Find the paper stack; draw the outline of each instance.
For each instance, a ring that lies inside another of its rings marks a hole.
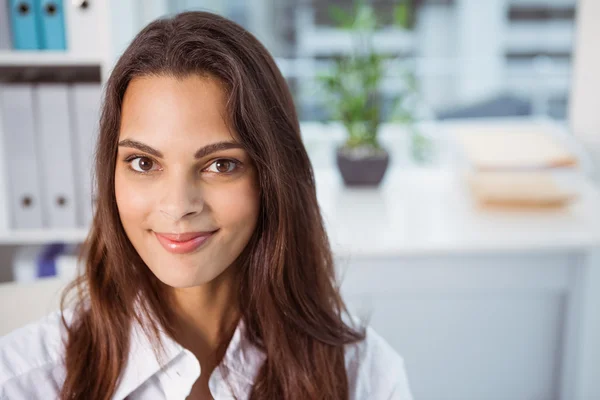
[[[528,128],[510,129],[498,127],[494,128],[461,130],[457,132],[458,143],[469,165],[467,180],[470,190],[478,203],[489,206],[532,207],[558,207],[566,205],[577,197],[575,185],[565,185],[565,173],[573,170],[578,164],[578,159],[552,132],[544,128]]]

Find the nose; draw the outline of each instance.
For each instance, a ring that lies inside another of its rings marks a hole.
[[[160,188],[161,192],[159,207],[159,211],[173,221],[178,221],[185,218],[190,218],[201,213],[204,207],[204,202],[201,189],[191,177],[187,177],[184,173],[173,175],[165,179],[165,184]]]

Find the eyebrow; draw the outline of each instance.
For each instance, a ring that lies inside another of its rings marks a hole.
[[[218,151],[236,148],[243,149],[243,147],[240,143],[228,141],[223,141],[210,144],[198,149],[194,155],[194,159],[200,159]],[[138,141],[128,139],[124,139],[117,144],[121,147],[125,147],[134,148],[159,158],[164,158],[163,154],[159,151],[145,144]]]

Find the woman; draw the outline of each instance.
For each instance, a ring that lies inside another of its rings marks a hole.
[[[86,250],[86,271],[70,288],[76,303],[58,313],[5,337],[0,344],[0,398],[17,399],[48,398],[81,399],[411,399],[402,360],[372,329],[359,329],[347,314],[335,283],[334,265],[316,199],[313,172],[301,140],[298,121],[290,93],[270,54],[253,36],[234,23],[211,13],[190,12],[153,22],[137,36],[115,66],[107,84],[96,155],[98,203]]]

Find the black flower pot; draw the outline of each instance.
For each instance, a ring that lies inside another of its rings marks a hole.
[[[360,148],[354,149],[343,147],[337,148],[337,164],[343,179],[347,186],[358,186],[375,187],[379,185],[383,178],[389,164],[389,153],[383,149]]]

